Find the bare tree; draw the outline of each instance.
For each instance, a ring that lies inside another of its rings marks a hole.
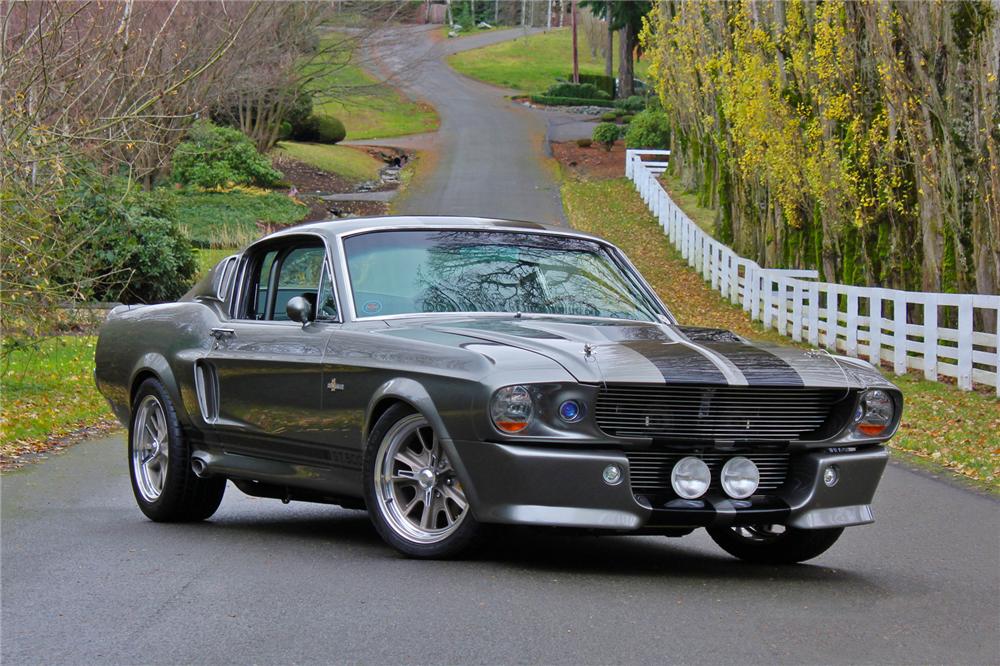
[[[45,321],[53,303],[86,294],[88,283],[101,277],[81,273],[77,284],[57,285],[51,279],[55,267],[71,263],[83,239],[66,237],[61,220],[74,213],[75,202],[68,193],[81,189],[89,175],[120,174],[149,183],[195,115],[203,109],[214,78],[226,78],[231,72],[228,54],[256,10],[257,4],[156,2],[108,4],[88,2],[10,2],[0,2],[0,155],[0,300],[5,338],[18,331],[30,332]]]

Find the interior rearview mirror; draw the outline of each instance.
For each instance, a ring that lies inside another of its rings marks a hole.
[[[312,316],[312,307],[308,300],[301,296],[297,296],[290,299],[287,303],[286,308],[286,312],[290,320],[298,322],[304,325],[308,324],[311,320]]]

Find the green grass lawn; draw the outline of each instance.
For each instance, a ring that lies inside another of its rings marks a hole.
[[[392,137],[435,130],[440,122],[433,108],[426,104],[412,101],[392,86],[381,82],[359,66],[349,64],[337,67],[319,77],[311,86],[320,93],[314,104],[314,112],[335,116],[343,122],[347,132],[347,139],[356,140]]]
[[[256,223],[280,225],[291,224],[301,221],[308,212],[308,208],[282,193],[243,187],[220,192],[189,189],[176,191],[176,203],[177,217],[197,246],[219,248],[242,247],[263,235]]]
[[[448,63],[462,74],[499,86],[527,93],[540,93],[547,89],[559,79],[565,80],[572,72],[572,34],[570,29],[565,28],[523,37],[489,46],[448,56]],[[578,39],[579,64],[581,73],[604,74],[604,61],[600,56],[592,57],[581,34]],[[643,78],[646,71],[646,61],[636,62],[636,77]],[[617,76],[617,56],[613,70]]]
[[[5,457],[15,450],[31,450],[30,446],[52,437],[60,437],[78,429],[113,422],[113,417],[106,402],[97,390],[93,379],[94,357],[96,338],[92,336],[60,336],[41,339],[35,347],[14,351],[3,363],[0,375],[0,393],[3,397],[0,407],[0,447]]]
[[[682,324],[728,328],[748,337],[790,345],[790,340],[772,331],[764,332],[746,316],[740,307],[732,305],[713,290],[687,264],[669,242],[629,181],[622,179],[588,181],[566,180],[562,190],[567,217],[574,228],[599,235],[615,243],[627,253]],[[961,391],[950,385],[926,381],[912,374],[900,377],[889,377],[904,393],[905,408],[900,430],[891,443],[892,448],[959,473],[992,492],[1000,493],[1000,446],[995,433],[1000,432],[1000,402],[987,393]]]
[[[349,180],[357,182],[376,179],[384,163],[372,157],[363,150],[346,146],[285,141],[278,143],[275,152],[280,155],[287,156],[320,169],[343,177]]]

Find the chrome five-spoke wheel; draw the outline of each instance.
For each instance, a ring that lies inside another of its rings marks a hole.
[[[155,395],[147,395],[142,399],[137,411],[135,423],[136,431],[132,454],[136,485],[143,498],[149,502],[154,502],[160,497],[165,486],[168,471],[169,453],[169,433],[163,407]]]
[[[412,414],[397,421],[383,437],[375,461],[374,491],[381,511],[389,527],[402,539],[419,544],[433,544],[445,540],[460,528],[468,513],[468,501],[452,466],[436,434],[421,414]]]

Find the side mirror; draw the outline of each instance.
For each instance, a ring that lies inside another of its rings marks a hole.
[[[287,303],[286,308],[286,312],[290,320],[298,322],[304,325],[310,323],[312,316],[312,307],[308,300],[301,296],[297,296],[290,299]]]

